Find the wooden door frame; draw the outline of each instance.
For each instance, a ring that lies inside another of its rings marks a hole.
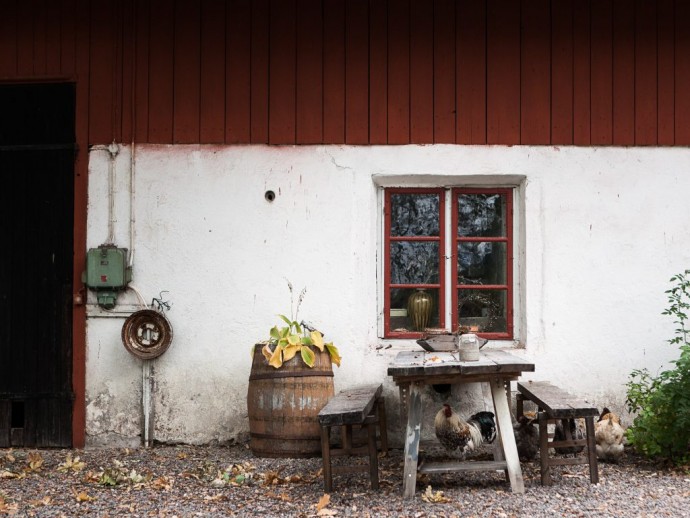
[[[58,76],[3,79],[0,84],[72,83],[75,88],[75,139],[76,149],[73,173],[74,196],[73,201],[73,276],[72,287],[73,291],[72,304],[72,390],[73,394],[72,417],[72,448],[81,448],[85,446],[85,420],[86,399],[85,395],[86,345],[86,291],[81,279],[81,274],[85,268],[88,189],[88,73],[85,73],[86,80],[79,81],[77,76]]]

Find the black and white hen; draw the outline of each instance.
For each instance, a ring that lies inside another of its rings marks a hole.
[[[491,443],[495,439],[496,429],[493,412],[484,411],[479,412],[471,416],[468,421],[464,421],[448,404],[444,404],[435,417],[435,433],[441,444],[449,451],[459,450],[462,455],[476,449],[484,442]]]

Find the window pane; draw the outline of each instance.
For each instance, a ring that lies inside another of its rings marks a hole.
[[[464,242],[458,244],[458,284],[506,284],[507,246],[505,242]]]
[[[507,298],[505,290],[458,290],[458,302],[459,326],[467,326],[477,332],[507,332]]]
[[[390,329],[394,332],[408,332],[421,331],[426,328],[437,328],[439,324],[439,306],[438,301],[439,289],[391,289],[390,294],[391,307],[390,312]]]
[[[439,242],[390,242],[391,278],[391,284],[437,284],[439,280]]]
[[[391,236],[439,236],[439,206],[440,202],[438,194],[392,194],[391,199]]]
[[[506,233],[506,225],[505,202],[501,194],[460,194],[458,200],[458,235],[464,237],[504,237]]]

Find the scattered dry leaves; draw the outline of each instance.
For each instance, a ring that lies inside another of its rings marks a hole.
[[[0,495],[0,514],[12,515],[18,512],[18,504],[14,503],[8,503],[2,495]]]
[[[32,500],[29,502],[32,506],[36,507],[41,506],[47,506],[52,505],[53,502],[52,497],[45,495],[42,499],[38,500]]]
[[[67,454],[66,460],[57,467],[58,471],[71,471],[78,472],[85,468],[86,464],[80,460],[79,455],[73,458],[71,454]]]
[[[85,502],[94,500],[97,498],[89,496],[85,491],[78,492],[75,488],[71,488],[71,490],[77,502]]]
[[[427,486],[425,491],[422,495],[422,500],[429,503],[446,503],[450,501],[447,497],[445,497],[442,491],[433,491],[431,485]]]
[[[27,462],[29,470],[35,472],[40,471],[43,465],[44,460],[40,453],[36,452],[29,452]]]

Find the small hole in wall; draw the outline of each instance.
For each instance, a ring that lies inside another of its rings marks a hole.
[[[274,191],[270,190],[269,190],[265,192],[265,197],[266,201],[271,202],[273,202],[274,201],[276,196]]]

